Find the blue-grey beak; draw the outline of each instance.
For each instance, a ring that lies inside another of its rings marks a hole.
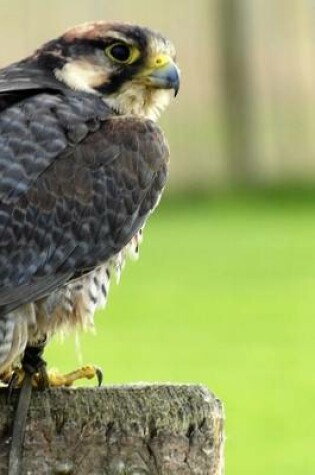
[[[180,73],[179,69],[176,64],[172,60],[162,66],[155,69],[146,77],[146,83],[150,85],[155,88],[166,89],[174,89],[175,98],[179,90],[180,86]]]

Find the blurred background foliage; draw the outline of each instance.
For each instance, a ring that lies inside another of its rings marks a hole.
[[[107,310],[97,314],[97,335],[82,336],[79,350],[73,337],[52,344],[47,352],[50,363],[67,372],[80,363],[90,361],[104,368],[106,384],[136,381],[180,381],[205,383],[224,401],[227,416],[226,473],[241,475],[313,475],[315,471],[314,440],[315,414],[314,344],[315,274],[315,66],[315,0],[147,0],[0,0],[1,65],[5,65],[32,52],[37,46],[75,24],[94,19],[118,19],[146,25],[159,30],[175,42],[183,75],[181,93],[161,120],[171,145],[171,173],[166,197],[147,227],[139,264],[129,263],[118,287],[113,285]]]

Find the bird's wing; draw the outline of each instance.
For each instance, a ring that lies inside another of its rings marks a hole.
[[[61,89],[63,85],[52,76],[48,76],[46,72],[38,67],[36,63],[25,61],[21,61],[0,70],[0,93],[4,92],[31,89],[42,89],[50,87],[54,89]]]
[[[10,107],[1,113],[0,118],[0,314],[26,303],[43,297],[72,277],[88,270],[105,261],[124,247],[143,224],[147,216],[154,207],[165,184],[168,153],[163,134],[153,122],[133,118],[109,115],[109,110],[99,98],[88,94],[72,94],[64,97],[46,94],[40,94]]]
[[[44,91],[52,93],[57,93],[65,90],[65,86],[52,75],[48,75],[44,70],[40,69],[36,63],[28,60],[26,60],[11,65],[0,70],[0,111],[1,111],[19,101]]]

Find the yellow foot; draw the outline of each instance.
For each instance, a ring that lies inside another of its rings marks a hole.
[[[10,369],[8,369],[4,372],[0,374],[0,382],[5,385],[7,385],[11,382],[13,375],[15,372],[12,368]],[[22,381],[24,377],[25,376],[23,376]]]
[[[82,379],[89,379],[97,378],[98,384],[100,387],[102,383],[103,375],[101,369],[95,366],[87,365],[67,374],[63,375],[57,371],[51,370],[47,372],[48,382],[48,386],[51,387],[71,386],[75,381]],[[33,378],[36,383],[36,387],[39,387],[41,379],[41,374],[35,374]]]
[[[67,374],[63,375],[55,370],[43,371],[39,373],[35,373],[32,377],[32,387],[42,389],[46,387],[54,387],[71,386],[76,381],[82,379],[92,379],[96,376],[98,383],[101,387],[103,376],[101,369],[95,366],[87,365]],[[17,368],[11,371],[8,371],[0,375],[0,381],[10,386],[12,388],[21,388],[25,375],[23,368]]]

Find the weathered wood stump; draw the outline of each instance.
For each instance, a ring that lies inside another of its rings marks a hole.
[[[223,413],[220,401],[204,387],[191,385],[134,385],[97,388],[72,389],[66,388],[47,390],[43,392],[34,391],[28,415],[23,454],[23,475],[67,474],[80,475],[192,475],[221,475],[223,468]],[[11,431],[14,413],[17,401],[18,391],[13,395],[11,402],[7,405],[5,389],[0,389],[0,474],[6,474]]]

